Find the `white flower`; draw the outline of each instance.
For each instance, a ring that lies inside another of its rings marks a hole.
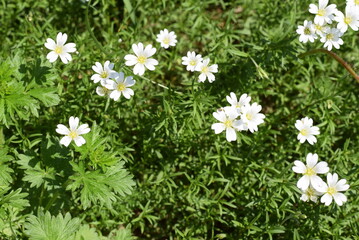
[[[96,93],[100,96],[110,95],[111,92],[113,92],[104,86],[98,86],[96,89]]]
[[[204,82],[208,77],[208,81],[211,83],[215,80],[215,77],[213,73],[217,73],[218,71],[218,65],[216,64],[214,64],[210,66],[208,66],[210,59],[209,58],[205,59],[204,58],[203,62],[198,63],[196,67],[195,66],[195,71],[198,71],[202,73],[199,76],[199,82]]]
[[[352,6],[347,5],[345,9],[345,17],[344,15],[341,11],[337,11],[335,19],[338,23],[337,28],[343,33],[347,31],[349,25],[354,31],[358,31],[359,23],[359,8],[356,8]]]
[[[47,42],[45,43],[45,47],[53,51],[49,52],[46,57],[51,63],[57,60],[58,57],[60,57],[61,61],[66,64],[73,59],[69,53],[76,52],[76,44],[74,43],[70,43],[64,44],[67,40],[67,35],[66,33],[62,34],[60,31],[57,35],[56,42],[53,39],[47,38]]]
[[[134,74],[139,75],[143,75],[145,71],[145,67],[146,68],[150,70],[155,70],[155,65],[158,65],[158,61],[150,57],[155,54],[156,50],[156,48],[152,48],[152,45],[148,45],[144,48],[143,44],[141,43],[136,44],[138,45],[134,44],[132,45],[133,53],[134,51],[135,55],[131,55],[131,54],[126,55],[124,59],[126,60],[125,64],[128,66],[132,66],[135,65],[133,70]]]
[[[322,36],[320,40],[320,41],[324,43],[324,47],[328,47],[326,48],[330,51],[331,50],[333,46],[337,49],[339,49],[342,44],[344,43],[342,39],[340,37],[344,34],[339,29],[335,28],[329,28]]]
[[[325,23],[331,24],[333,19],[334,19],[334,14],[336,13],[337,9],[335,4],[332,4],[328,6],[328,0],[319,0],[319,7],[314,4],[310,4],[309,7],[309,12],[316,15],[314,19],[314,23],[322,25]]]
[[[318,190],[320,192],[324,194],[321,198],[321,202],[326,204],[325,205],[327,206],[331,204],[334,197],[334,201],[341,207],[343,203],[347,201],[347,197],[342,193],[339,192],[345,191],[349,189],[349,185],[347,184],[345,179],[342,179],[338,181],[338,176],[335,172],[334,174],[328,173],[327,176],[327,182],[326,184],[323,180]]]
[[[265,115],[261,113],[258,113],[261,111],[262,107],[256,103],[251,104],[253,105],[248,104],[242,107],[241,118],[241,119],[246,127],[251,132],[258,131],[258,125],[265,122],[264,121]]]
[[[249,104],[251,97],[246,94],[242,94],[238,102],[237,99],[236,95],[232,92],[231,91],[230,96],[226,96],[226,98],[229,103],[233,107],[237,109],[238,113],[241,113],[242,111],[242,107]]]
[[[160,31],[160,34],[157,35],[157,37],[156,41],[160,43],[161,43],[161,47],[164,47],[166,49],[170,46],[175,46],[177,42],[176,37],[177,37],[173,31],[170,32],[166,29]]]
[[[114,66],[114,64],[109,61],[106,61],[104,64],[103,68],[101,64],[102,63],[96,62],[92,67],[92,69],[97,73],[93,75],[92,74],[91,80],[93,80],[95,84],[96,83],[100,81],[101,81],[101,85],[105,85],[107,80],[111,79],[109,78],[114,78],[116,77],[118,73],[116,71],[112,70]]]
[[[315,39],[317,39],[317,37],[315,33],[315,28],[311,21],[309,21],[305,20],[303,26],[298,26],[298,28],[296,31],[299,35],[300,33],[299,41],[305,43],[309,40],[310,42],[314,42]]]
[[[314,135],[318,135],[320,132],[319,133],[319,128],[315,126],[313,126],[313,121],[311,118],[305,117],[300,120],[296,120],[295,127],[300,131],[298,135],[297,134],[297,139],[301,142],[299,143],[304,143],[306,140],[312,145],[318,141]]]
[[[226,107],[220,109],[213,113],[213,116],[221,123],[216,123],[212,124],[211,129],[215,130],[215,134],[218,134],[226,130],[226,137],[227,141],[236,141],[237,137],[236,131],[240,130],[240,126],[242,125],[241,120],[236,120],[239,114],[237,112],[235,108],[230,107]]]
[[[359,0],[347,0],[347,6],[349,6],[354,7],[358,9],[359,7]]]
[[[306,161],[307,165],[303,165],[305,164],[297,159],[294,163],[295,165],[292,169],[294,172],[303,174],[303,175],[299,180],[297,183],[297,187],[303,190],[303,191],[307,190],[309,186],[311,186],[317,190],[318,190],[318,186],[322,185],[323,180],[316,174],[323,174],[328,172],[329,170],[328,165],[326,162],[322,161],[318,163],[318,155],[316,154],[309,153],[306,158]]]
[[[80,118],[71,116],[69,120],[69,124],[70,128],[68,129],[65,125],[61,124],[58,124],[57,127],[56,132],[60,134],[65,135],[60,141],[60,145],[61,143],[67,147],[70,143],[73,139],[78,147],[82,145],[87,142],[85,140],[82,136],[79,136],[87,133],[90,132],[90,127],[89,129],[88,124],[83,124],[78,127],[79,123],[79,119]]]
[[[323,24],[325,25],[315,24],[314,24],[315,33],[321,37],[322,37],[327,30],[331,28],[327,26],[329,25]]]
[[[134,94],[134,92],[130,87],[134,85],[136,81],[135,80],[134,81],[132,76],[124,77],[124,73],[120,72],[118,76],[115,79],[115,81],[109,80],[106,85],[106,87],[110,90],[114,90],[110,93],[109,97],[115,100],[116,101],[120,98],[121,94],[127,99],[130,99]]]
[[[182,57],[182,64],[188,66],[186,67],[187,71],[195,71],[196,66],[200,63],[203,59],[201,55],[201,54],[196,55],[196,54],[193,50],[192,52],[188,51],[187,54],[187,56]]]
[[[304,192],[302,189],[302,196],[299,198],[303,201],[306,202],[310,200],[313,202],[317,202],[318,198],[321,194],[313,188],[312,187],[308,187]]]

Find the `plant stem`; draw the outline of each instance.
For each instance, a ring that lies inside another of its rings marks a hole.
[[[91,37],[99,48],[100,48],[103,53],[108,56],[107,52],[106,51],[101,44],[97,39],[92,30],[91,29],[89,21],[88,13],[89,11],[89,7],[91,3],[91,0],[89,0],[86,8],[85,19],[86,26],[87,30],[89,33]]]
[[[343,60],[343,59],[333,52],[329,51],[325,49],[313,49],[299,55],[299,56],[297,57],[302,58],[306,56],[318,53],[323,53],[327,54],[333,58],[343,66],[357,81],[359,84],[359,76],[348,63]]]
[[[5,143],[5,137],[3,131],[4,126],[2,125],[0,125],[0,149],[4,147]]]

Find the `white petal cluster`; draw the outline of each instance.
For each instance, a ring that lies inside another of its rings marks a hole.
[[[134,66],[133,73],[136,75],[140,75],[141,77],[144,73],[146,69],[148,69],[152,71],[155,70],[155,66],[158,65],[158,61],[152,58],[149,57],[153,56],[156,52],[156,48],[153,48],[151,44],[150,44],[145,47],[140,41],[140,43],[132,45],[132,49],[135,54],[136,55],[129,54],[124,57],[125,61],[126,60],[125,64],[128,66]]]
[[[253,132],[258,131],[258,125],[264,122],[265,114],[259,113],[261,110],[261,106],[256,103],[250,104],[251,97],[246,94],[242,94],[238,102],[237,97],[232,91],[229,96],[226,96],[227,101],[231,104],[231,106],[227,106],[220,109],[213,113],[213,116],[221,123],[214,123],[211,128],[215,131],[215,134],[218,134],[225,130],[226,130],[226,137],[227,141],[237,141],[237,131],[246,131],[248,130],[253,133]]]
[[[196,54],[193,50],[193,52],[188,51],[186,56],[182,57],[182,64],[186,66],[187,71],[196,71],[200,72],[200,74],[198,78],[198,82],[205,82],[206,78],[211,83],[216,80],[215,79],[215,75],[212,73],[217,73],[218,71],[218,65],[216,64],[209,65],[210,59],[208,58],[203,59],[201,55],[201,54],[196,55]]]
[[[109,61],[106,61],[103,66],[97,61],[92,68],[96,73],[90,78],[96,83],[100,82],[101,85],[96,88],[96,93],[101,96],[106,96],[117,101],[122,94],[126,99],[130,99],[134,95],[134,91],[130,87],[134,85],[135,81],[132,76],[125,77],[123,72],[117,72],[113,70],[114,64]]]
[[[166,29],[160,31],[160,34],[157,35],[157,37],[156,41],[160,43],[162,47],[166,49],[170,47],[171,46],[175,46],[177,42],[176,38],[177,38],[176,34],[172,31],[170,32]]]
[[[101,82],[101,85],[104,86],[106,85],[108,79],[115,78],[118,74],[117,72],[113,70],[114,66],[114,64],[109,61],[105,61],[104,65],[102,67],[102,64],[98,62],[94,63],[96,64],[92,66],[93,71],[97,72],[95,73],[97,74],[92,75],[91,80],[95,81],[93,82],[96,83]]]
[[[345,10],[345,14],[337,9],[337,5],[333,4],[328,5],[330,0],[319,0],[319,5],[313,4],[309,4],[309,12],[315,15],[313,22],[305,20],[303,26],[298,26],[297,32],[300,36],[299,37],[299,41],[305,43],[309,42],[313,42],[318,38],[330,52],[333,48],[339,49],[344,43],[341,38],[346,31],[350,28],[355,31],[359,31],[359,1],[355,0],[347,0],[347,4]]]
[[[87,133],[90,132],[90,127],[89,129],[88,124],[83,124],[78,127],[79,123],[79,119],[80,118],[71,116],[69,120],[69,124],[70,128],[68,128],[64,125],[62,124],[58,124],[57,127],[56,132],[60,134],[65,135],[60,141],[60,145],[61,143],[67,147],[71,142],[73,140],[77,146],[81,146],[86,143],[86,140],[81,136],[79,136]]]
[[[129,76],[125,78],[124,72],[120,72],[117,77],[113,80],[111,80],[107,81],[106,88],[109,89],[109,97],[114,100],[117,101],[120,97],[122,94],[126,99],[130,99],[134,94],[134,92],[130,87],[134,85],[136,81],[134,80],[132,76]]]
[[[315,136],[316,135],[320,134],[319,127],[315,126],[313,126],[313,120],[310,118],[306,117],[299,120],[297,120],[295,124],[295,126],[299,132],[297,136],[297,139],[301,142],[299,143],[303,143],[306,141],[312,145],[317,142],[317,140]]]
[[[318,163],[318,155],[316,154],[309,153],[306,158],[306,165],[302,162],[298,160],[297,159],[294,163],[295,165],[292,169],[294,172],[299,173],[304,175],[299,179],[297,183],[297,187],[304,191],[311,187],[315,189],[320,185],[322,181],[320,177],[316,175],[319,174],[324,174],[330,171],[327,163],[323,161],[322,161]]]
[[[329,173],[329,169],[328,164],[324,161],[318,162],[318,155],[316,154],[309,153],[306,158],[306,165],[302,162],[298,160],[295,161],[292,170],[296,173],[304,175],[297,181],[297,186],[302,192],[301,200],[306,202],[310,200],[314,202],[317,202],[318,197],[321,196],[321,202],[327,206],[331,204],[333,199],[340,206],[347,201],[346,196],[341,192],[349,189],[349,185],[347,184],[345,179],[338,180],[338,176],[335,172],[334,174]],[[317,174],[324,174],[327,173],[327,183],[322,180]]]
[[[51,38],[47,38],[47,40],[45,44],[44,44],[47,49],[53,50],[49,53],[48,53],[46,57],[51,63],[56,61],[59,56],[61,60],[64,64],[66,64],[73,59],[69,53],[76,52],[76,44],[74,43],[69,43],[65,44],[67,40],[67,36],[68,37],[66,33],[62,34],[63,33],[59,32],[56,38],[56,42],[52,39]]]
[[[196,54],[193,50],[192,52],[188,51],[187,54],[187,56],[182,57],[182,64],[187,66],[186,69],[187,71],[191,71],[194,72],[197,65],[201,62],[202,62],[203,58],[202,58],[201,54],[196,55]]]

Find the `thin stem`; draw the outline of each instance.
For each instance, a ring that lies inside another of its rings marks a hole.
[[[0,150],[5,144],[5,137],[3,131],[4,126],[0,124]]]
[[[168,90],[170,89],[166,86],[156,82],[150,79],[143,76],[137,76],[145,80],[149,81],[154,84],[158,85],[158,86],[163,88],[167,90]],[[122,68],[127,70],[128,71],[132,71],[126,66],[125,66]],[[179,94],[183,94],[182,92],[174,91],[175,93]]]
[[[318,53],[325,53],[332,57],[333,58],[343,66],[357,81],[359,84],[359,76],[348,63],[343,60],[343,59],[333,52],[329,51],[325,49],[314,49],[309,51],[308,51],[299,55],[299,56],[297,57],[302,58],[306,56]]]
[[[93,39],[96,44],[101,50],[104,54],[108,55],[106,51],[101,44],[97,39],[92,30],[91,29],[89,21],[88,12],[89,14],[89,7],[91,3],[91,0],[89,0],[86,8],[85,19],[86,26],[87,30],[90,34],[91,38]]]

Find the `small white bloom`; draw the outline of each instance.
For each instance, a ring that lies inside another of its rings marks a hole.
[[[65,44],[67,40],[67,35],[66,33],[62,34],[60,31],[57,35],[56,42],[53,39],[47,38],[47,42],[45,43],[45,47],[53,51],[49,52],[46,57],[51,63],[57,60],[59,56],[61,60],[64,64],[66,64],[73,59],[69,53],[76,52],[76,44],[74,43],[69,43]]]
[[[208,77],[208,80],[211,84],[215,79],[215,77],[213,73],[217,73],[218,71],[218,65],[216,64],[209,66],[208,67],[210,59],[208,58],[206,59],[204,59],[203,62],[198,63],[196,67],[195,66],[195,71],[198,71],[202,73],[199,76],[199,82],[204,82]]]
[[[91,80],[93,80],[95,84],[96,83],[100,81],[101,81],[101,85],[105,85],[107,80],[111,79],[109,78],[114,78],[116,77],[118,73],[117,72],[113,70],[114,64],[109,61],[106,61],[104,64],[103,68],[101,64],[102,63],[96,62],[92,67],[92,69],[97,73],[93,75],[92,74]]]
[[[317,37],[315,33],[315,28],[311,21],[309,21],[305,20],[303,26],[298,26],[298,28],[296,31],[299,35],[300,33],[299,41],[305,43],[309,40],[310,42],[314,42],[315,39],[317,39]]]
[[[144,48],[143,44],[141,43],[136,44],[138,45],[134,44],[132,45],[133,53],[134,51],[135,55],[128,54],[123,58],[127,61],[124,63],[128,66],[132,66],[135,65],[133,70],[134,74],[139,75],[141,75],[140,76],[144,74],[146,68],[152,71],[155,70],[155,65],[158,65],[158,61],[150,57],[155,54],[157,48],[153,48],[152,45],[148,45]]]
[[[135,80],[134,81],[132,76],[124,77],[124,73],[120,72],[118,76],[115,79],[115,81],[109,80],[106,85],[107,88],[112,91],[109,96],[111,98],[115,100],[116,101],[120,98],[121,94],[127,99],[130,99],[134,94],[134,92],[130,87],[134,85],[136,81]]]
[[[188,66],[186,67],[187,71],[195,71],[196,66],[200,63],[203,59],[201,55],[201,54],[196,55],[196,54],[193,50],[192,52],[188,51],[187,54],[187,56],[182,57],[182,64]]]
[[[321,194],[313,188],[312,187],[308,187],[304,192],[302,189],[302,197],[301,195],[300,200],[301,200],[305,202],[309,201],[309,200],[313,202],[317,202],[318,198]]]
[[[347,0],[347,6],[353,7],[357,7],[355,8],[359,9],[359,0]]]
[[[300,131],[298,135],[297,134],[297,139],[301,142],[299,143],[304,143],[306,140],[312,145],[318,141],[314,135],[318,135],[320,132],[318,127],[314,126],[313,125],[313,121],[311,118],[305,117],[300,120],[296,120],[295,127]]]
[[[294,161],[295,166],[293,166],[292,170],[297,173],[303,174],[303,175],[299,180],[297,183],[297,187],[303,190],[303,191],[307,190],[309,186],[311,186],[315,189],[318,190],[318,186],[322,185],[323,180],[316,174],[323,174],[328,172],[329,170],[328,164],[326,162],[322,161],[318,163],[318,155],[316,154],[309,153],[306,158],[306,161],[307,165],[304,165],[304,163],[298,160]]]
[[[342,179],[338,181],[338,176],[335,172],[334,174],[328,173],[327,176],[327,182],[326,184],[323,180],[318,190],[320,192],[324,194],[321,198],[321,202],[326,204],[325,205],[327,206],[331,204],[334,197],[334,201],[338,204],[336,205],[342,206],[344,202],[348,201],[347,200],[347,197],[342,193],[339,192],[345,191],[349,189],[349,185],[347,184],[345,179]]]
[[[326,31],[330,29],[327,24],[322,25],[318,24],[314,24],[315,33],[321,37],[323,36]]]
[[[62,124],[58,124],[57,127],[56,132],[60,134],[65,135],[60,141],[60,145],[61,143],[67,147],[70,143],[73,139],[74,140],[76,145],[80,146],[86,143],[86,140],[81,136],[79,136],[87,133],[90,132],[90,127],[89,129],[88,124],[83,124],[78,127],[79,123],[79,119],[80,118],[71,116],[69,120],[69,124],[70,128],[68,128],[64,125]]]
[[[251,97],[246,94],[242,94],[238,102],[237,99],[236,95],[232,92],[231,91],[230,96],[226,96],[226,98],[229,103],[233,107],[237,109],[238,113],[241,113],[242,111],[242,107],[249,104]]]
[[[314,23],[322,25],[325,23],[331,24],[333,19],[334,19],[334,14],[336,13],[337,9],[335,4],[332,4],[328,6],[328,0],[319,0],[319,7],[314,4],[310,4],[309,7],[309,12],[316,15],[314,19]]]
[[[170,32],[166,29],[160,31],[160,34],[157,35],[157,37],[156,41],[160,43],[161,43],[161,47],[164,47],[166,49],[170,46],[175,46],[177,42],[176,37],[177,37],[173,31]]]
[[[113,92],[104,86],[98,86],[96,89],[96,93],[100,96],[110,95],[111,92]]]
[[[248,130],[253,133],[253,132],[258,131],[258,125],[264,123],[265,114],[259,113],[261,111],[262,107],[256,103],[251,104],[253,105],[248,104],[242,107],[241,118],[241,119]]]
[[[329,28],[322,36],[320,40],[320,41],[324,43],[324,47],[326,47],[329,51],[331,50],[333,46],[337,49],[339,49],[342,44],[344,43],[342,39],[340,37],[344,34],[339,29],[335,28]]]
[[[338,23],[337,28],[343,33],[347,31],[349,25],[354,31],[358,31],[359,23],[359,8],[355,8],[355,7],[347,5],[345,9],[345,16],[341,11],[337,11],[335,19]]]
[[[236,141],[237,137],[236,131],[240,130],[240,126],[242,125],[241,120],[236,120],[239,114],[237,112],[235,108],[230,107],[226,107],[220,109],[213,113],[213,116],[221,123],[216,123],[212,124],[211,129],[215,130],[215,134],[218,134],[226,130],[226,137],[227,141],[231,142],[232,141]]]

